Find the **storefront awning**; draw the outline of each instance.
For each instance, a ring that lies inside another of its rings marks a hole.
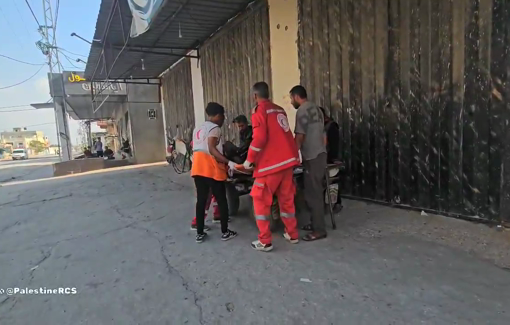
[[[84,76],[89,80],[144,78],[153,78],[157,77],[170,66],[185,56],[193,49],[197,48],[228,21],[246,8],[254,0],[167,0],[153,21],[148,31],[134,38],[129,38],[132,16],[128,3],[124,0],[102,0],[96,26],[94,37],[90,51]]]

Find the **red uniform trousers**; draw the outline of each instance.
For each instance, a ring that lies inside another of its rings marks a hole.
[[[206,203],[206,208],[205,215],[207,218],[208,211],[212,203],[213,211],[213,219],[218,220],[220,219],[220,214],[218,205],[214,197],[211,192]],[[196,216],[195,216],[192,221],[192,226],[196,226]]]
[[[297,223],[295,216],[295,207],[294,203],[295,187],[293,176],[293,168],[289,168],[279,172],[261,177],[257,177],[252,188],[251,195],[253,198],[254,209],[257,225],[259,229],[259,241],[263,244],[271,244],[271,232],[270,227],[271,207],[273,200],[273,196],[277,197],[279,205],[281,218],[284,223],[287,232],[293,240],[298,238]]]

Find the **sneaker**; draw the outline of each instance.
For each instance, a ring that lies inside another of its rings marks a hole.
[[[299,239],[295,238],[297,239],[292,239],[288,233],[284,233],[283,236],[286,240],[293,244],[297,244],[299,241]]]
[[[208,226],[204,225],[204,232],[208,232],[212,229]],[[197,225],[191,225],[190,230],[192,231],[196,231],[197,229]]]
[[[219,218],[213,218],[213,221],[212,222],[217,224],[221,223],[221,219]],[[229,216],[228,221],[229,224],[232,220]]]
[[[252,248],[258,251],[268,252],[272,250],[273,248],[272,244],[263,244],[258,240],[251,242],[251,244]]]
[[[237,232],[233,231],[228,229],[227,232],[223,233],[221,237],[222,242],[223,241],[227,241],[237,236]]]
[[[206,234],[205,232],[201,234],[197,234],[196,237],[196,242],[198,243],[202,243],[205,239],[207,236],[207,232]]]

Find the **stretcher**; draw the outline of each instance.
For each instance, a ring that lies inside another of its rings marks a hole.
[[[238,213],[240,205],[240,197],[249,194],[253,185],[254,179],[251,175],[247,175],[242,173],[234,173],[227,179],[226,187],[227,193],[227,200],[230,214],[234,215]],[[325,202],[330,216],[333,229],[336,229],[335,213],[333,211],[333,202],[336,202],[336,197],[339,193],[339,186],[341,173],[344,169],[344,165],[341,161],[333,164],[328,164],[325,180],[325,185],[326,191]],[[276,230],[280,222],[280,218],[278,202],[275,197],[272,204],[270,222],[272,231]],[[294,167],[294,179],[296,180],[296,184],[302,184],[301,180],[303,176],[304,170],[303,166]],[[300,197],[302,188],[301,186],[297,186],[296,193],[296,197]],[[250,213],[254,216],[253,205]],[[331,185],[336,185],[336,193],[334,193],[334,186]]]

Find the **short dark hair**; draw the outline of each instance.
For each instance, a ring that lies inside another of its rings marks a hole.
[[[265,82],[258,82],[254,84],[252,88],[253,92],[263,99],[269,99],[270,94],[269,93],[269,87],[267,83]]]
[[[298,86],[294,86],[290,91],[290,94],[294,96],[296,95],[303,99],[307,99],[307,93],[306,89],[302,86],[300,85],[296,85]]]
[[[209,102],[205,110],[208,116],[215,116],[220,114],[224,114],[225,110],[223,106],[215,102]]]
[[[234,117],[233,123],[241,123],[248,124],[248,121],[246,116],[244,115],[240,115],[235,118]]]

